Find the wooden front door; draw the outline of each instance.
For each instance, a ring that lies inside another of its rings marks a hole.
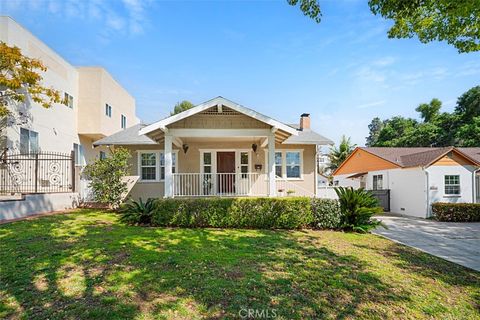
[[[220,194],[235,194],[235,152],[217,152],[217,192]]]

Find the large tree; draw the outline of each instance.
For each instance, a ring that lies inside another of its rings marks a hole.
[[[393,25],[388,32],[389,38],[411,38],[415,36],[423,43],[427,43],[433,41],[445,41],[455,47],[462,53],[467,52],[480,51],[480,5],[479,0],[369,0],[368,3],[373,14],[380,15],[385,18],[393,21]],[[319,0],[287,0],[290,5],[299,6],[302,12],[319,23],[322,15]]]
[[[46,72],[47,69],[41,61],[24,56],[19,48],[15,46],[8,46],[5,42],[0,42],[0,117],[11,114],[10,105],[16,103],[20,103],[24,102],[29,98],[33,101],[40,104],[43,108],[50,108],[54,103],[60,103],[60,93],[56,90],[52,88],[48,88],[42,85],[42,77],[41,73]]]
[[[174,106],[174,110],[169,114],[172,116],[192,108],[195,106],[194,104],[186,100],[179,102]]]
[[[433,98],[430,103],[423,103],[419,105],[416,109],[417,112],[419,112],[422,119],[424,123],[427,123],[432,122],[439,116],[439,112],[442,106],[442,102],[439,99]]]
[[[329,170],[334,171],[338,168],[353,151],[355,149],[356,145],[352,143],[350,137],[347,138],[344,134],[341,139],[340,143],[338,147],[333,146],[330,150],[329,157],[330,163],[328,167]]]
[[[378,117],[375,117],[368,126],[369,130],[369,135],[366,139],[366,147],[373,146],[377,143],[379,135],[384,126],[384,122]]]

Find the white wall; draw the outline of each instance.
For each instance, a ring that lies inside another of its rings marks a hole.
[[[472,166],[432,166],[427,169],[429,173],[429,191],[430,203],[440,202],[461,203],[469,203],[473,202],[473,171],[476,169]],[[453,196],[445,195],[444,188],[445,187],[444,180],[444,175],[460,175],[460,190],[461,194],[458,196]]]
[[[351,187],[356,188],[360,188],[360,179],[351,179],[347,177],[354,175],[351,173],[349,174],[339,175],[335,175],[333,179],[334,186]],[[336,181],[338,181],[338,185],[337,186]]]
[[[41,194],[25,195],[24,200],[0,201],[0,220],[8,220],[27,217],[32,215],[75,208],[76,208],[79,202],[79,198],[77,193],[54,193],[50,194]]]
[[[0,17],[0,40],[5,42],[10,46],[14,45],[20,48],[23,54],[29,57],[40,59],[47,67],[47,72],[43,74],[43,84],[48,87],[53,87],[61,92],[62,98],[65,91],[73,97],[74,105],[73,109],[61,104],[55,104],[51,109],[46,109],[35,103],[30,101],[12,108],[16,113],[21,112],[27,114],[28,121],[23,124],[10,126],[7,130],[7,147],[13,150],[19,151],[19,141],[20,127],[33,130],[39,133],[39,148],[46,151],[71,152],[74,143],[79,143],[76,124],[76,115],[78,108],[78,74],[76,69],[29,32],[9,17]]]
[[[418,168],[396,169],[382,170],[369,172],[367,176],[366,185],[366,189],[373,189],[373,175],[383,175],[383,189],[390,189],[390,212],[405,215],[426,218],[427,216],[427,209],[426,194],[427,190],[426,185],[426,177],[425,173],[422,169],[417,167]]]

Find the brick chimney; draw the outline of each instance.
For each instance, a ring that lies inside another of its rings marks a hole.
[[[301,115],[300,122],[300,130],[309,129],[310,129],[310,114],[306,113],[304,113]]]

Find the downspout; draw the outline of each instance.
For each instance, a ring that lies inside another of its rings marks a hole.
[[[427,204],[426,211],[426,217],[428,218],[432,216],[431,214],[430,195],[429,177],[429,173],[425,167],[423,167],[426,177],[426,206]]]
[[[315,170],[314,168],[314,195],[316,199],[318,195],[318,168],[319,170],[318,161],[318,151],[319,147],[316,143],[315,147],[314,166]]]
[[[476,203],[477,201],[476,197],[477,193],[476,186],[476,176],[479,171],[480,173],[480,168],[477,169],[473,171],[472,186],[473,186],[472,191],[473,191],[472,198],[472,203]]]

